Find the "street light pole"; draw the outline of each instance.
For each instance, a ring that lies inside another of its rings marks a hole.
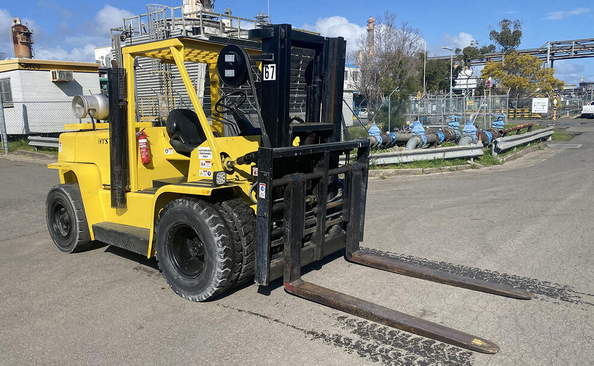
[[[391,122],[391,95],[399,89],[397,88],[395,88],[389,95],[388,100],[389,106],[388,123],[388,132],[390,132]]]
[[[449,101],[450,113],[454,113],[452,111],[452,94],[453,74],[453,49],[449,47],[442,47],[442,48],[450,51],[450,61],[451,59],[450,66],[450,82]]]
[[[425,41],[424,57],[424,61],[423,78],[423,93],[425,96],[426,92],[426,69],[427,53],[427,49],[426,51],[427,45]]]

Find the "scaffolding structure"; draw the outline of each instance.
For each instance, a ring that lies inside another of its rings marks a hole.
[[[526,54],[539,57],[544,62],[552,68],[555,60],[560,60],[586,58],[594,57],[594,38],[588,38],[586,39],[580,39],[557,41],[549,41],[537,48],[515,50],[518,54],[522,55]],[[501,61],[503,56],[502,52],[486,53],[483,59],[475,59],[471,60],[471,65],[474,66],[484,65],[487,61]],[[431,60],[441,60],[445,61],[450,59],[449,55],[445,56],[434,56],[427,58]]]

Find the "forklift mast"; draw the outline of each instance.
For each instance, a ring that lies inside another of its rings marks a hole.
[[[260,40],[262,45],[263,79],[261,90],[261,98],[267,107],[262,109],[262,116],[266,131],[270,137],[271,147],[289,147],[297,136],[302,142],[307,138],[309,143],[323,143],[340,141],[343,89],[346,43],[342,37],[327,38],[305,32],[292,30],[291,25],[283,24],[251,30],[249,34],[250,38]],[[289,109],[291,85],[291,57],[293,48],[301,48],[314,51],[313,59],[308,66],[306,72],[306,90],[307,94],[305,120],[298,124],[291,118]]]
[[[340,131],[342,124],[342,101],[346,44],[342,37],[328,38],[292,29],[288,24],[268,26],[250,31],[249,37],[262,42],[262,75],[260,88],[262,124],[262,133],[268,136],[270,146],[261,145],[258,152],[258,187],[255,272],[255,283],[265,285],[284,274],[286,283],[290,283],[299,276],[302,266],[345,247],[347,240],[358,243],[362,239],[367,180],[369,145],[368,140],[340,142]],[[297,49],[304,49],[314,53],[306,71],[306,97],[305,120],[290,115],[291,83],[291,57]],[[293,274],[287,277],[287,262],[291,270]],[[356,157],[351,161],[350,154],[355,150]],[[346,160],[341,162],[340,156],[347,156]],[[300,251],[306,253],[302,261]]]

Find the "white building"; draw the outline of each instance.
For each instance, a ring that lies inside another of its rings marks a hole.
[[[79,94],[100,93],[98,70],[99,65],[95,63],[58,61],[29,59],[9,59],[0,61],[0,95],[3,101],[5,121],[7,133],[11,135],[24,134],[54,133],[64,131],[64,124],[79,123],[79,120],[74,117],[71,107],[72,98]]]
[[[344,73],[343,96],[344,101],[342,107],[344,121],[347,126],[352,126],[354,117],[351,109],[355,110],[354,101],[358,92],[357,82],[361,76],[359,67],[351,66],[346,65]]]
[[[95,54],[95,59],[97,63],[104,67],[111,67],[112,54],[112,50],[111,46],[104,46],[102,47],[97,47],[94,52]]]
[[[465,68],[460,72],[455,80],[456,82],[452,89],[456,91],[460,91],[464,92],[467,91],[471,92],[477,88],[481,81],[480,75],[476,75],[472,68],[463,67]]]

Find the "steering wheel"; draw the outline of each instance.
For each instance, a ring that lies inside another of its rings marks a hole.
[[[241,90],[235,90],[230,93],[223,96],[217,101],[214,108],[217,113],[233,112],[239,108],[246,100],[247,96],[245,92]],[[233,101],[229,103],[223,103],[227,99],[232,96],[238,96],[237,100]]]

